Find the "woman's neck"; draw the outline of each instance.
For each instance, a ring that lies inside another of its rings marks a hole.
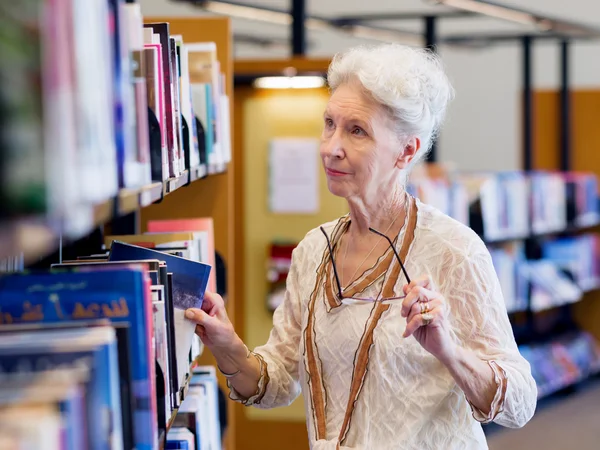
[[[373,199],[369,201],[358,197],[353,197],[348,199],[351,222],[351,233],[356,236],[363,236],[371,234],[369,227],[382,232],[387,229],[394,219],[399,223],[403,223],[404,221],[406,194],[403,188],[397,188],[383,195],[377,196]]]

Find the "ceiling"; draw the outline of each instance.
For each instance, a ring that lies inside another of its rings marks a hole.
[[[236,58],[280,58],[289,56],[290,27],[286,26],[237,18],[232,18]],[[422,13],[435,13],[457,10],[444,6],[431,4],[428,0],[306,0],[307,14],[330,18],[373,14]],[[577,22],[600,28],[600,1],[584,0],[497,0],[504,5],[526,9],[544,16],[554,17]],[[469,18],[438,19],[437,30],[439,37],[461,34],[486,33],[498,34],[511,33],[530,33],[534,30],[532,26],[517,24],[499,19],[478,16]],[[357,37],[335,30],[309,30],[307,32],[307,55],[314,57],[329,57],[335,53],[351,46],[378,41],[372,39]],[[181,16],[210,14],[184,0],[140,0],[145,15],[162,15]],[[424,32],[423,20],[388,20],[372,22],[376,26],[418,33]],[[291,0],[238,0],[239,3],[283,10],[290,9]]]

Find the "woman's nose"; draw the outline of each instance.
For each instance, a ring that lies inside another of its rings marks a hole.
[[[324,156],[341,159],[344,155],[343,143],[342,139],[337,130],[331,136],[324,141],[321,147],[321,150]]]

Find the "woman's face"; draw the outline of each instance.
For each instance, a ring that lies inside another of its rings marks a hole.
[[[384,108],[363,92],[357,83],[349,83],[338,87],[329,100],[324,116],[324,127],[321,139],[320,152],[327,178],[329,190],[334,194],[348,199],[357,196],[364,199],[393,188],[398,181],[399,170],[403,169],[414,155],[409,146],[402,143],[395,131],[392,119]]]

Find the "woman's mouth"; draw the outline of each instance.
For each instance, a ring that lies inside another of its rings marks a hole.
[[[348,173],[340,171],[335,170],[330,168],[326,168],[326,173],[328,176],[337,177],[348,175]]]

